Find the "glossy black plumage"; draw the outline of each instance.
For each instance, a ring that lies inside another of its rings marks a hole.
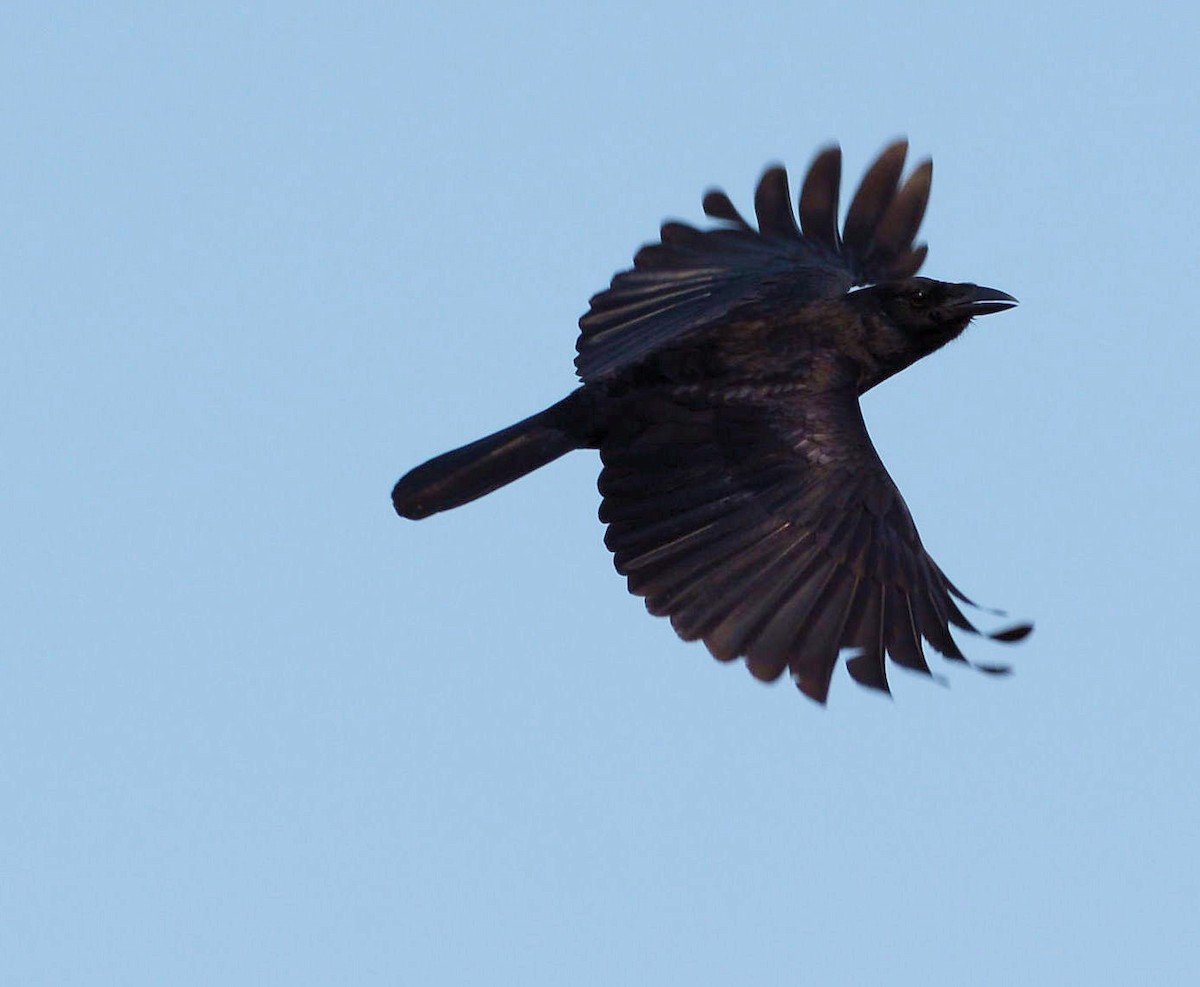
[[[481,496],[574,448],[598,448],[602,459],[600,515],[617,568],[653,614],[667,616],[682,638],[702,641],[722,662],[744,657],[753,675],[770,682],[788,671],[804,694],[823,703],[841,650],[855,649],[847,669],[864,686],[887,689],[885,658],[928,675],[924,643],[952,660],[965,660],[949,629],[978,633],[957,604],[966,601],[925,551],[906,505],[870,443],[858,404],[860,394],[958,336],[974,316],[1009,308],[1016,300],[994,289],[915,278],[926,248],[913,245],[929,196],[932,168],[926,160],[902,183],[906,144],[887,147],[863,178],[838,231],[841,156],[837,147],[823,150],[808,171],[794,214],[785,171],[768,168],[755,194],[756,231],[720,191],[706,194],[704,211],[722,225],[704,231],[676,221],[663,224],[659,243],[644,246],[581,318],[576,364],[583,386],[543,413],[417,468],[400,481],[392,495],[399,514],[420,518]],[[991,635],[999,641],[1019,641],[1031,628],[1022,625]]]

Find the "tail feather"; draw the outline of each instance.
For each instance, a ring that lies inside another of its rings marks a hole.
[[[439,456],[410,471],[395,485],[392,495],[395,510],[404,518],[419,519],[460,506],[485,495],[549,463],[582,444],[567,431],[563,410],[569,398],[533,416],[477,441]]]

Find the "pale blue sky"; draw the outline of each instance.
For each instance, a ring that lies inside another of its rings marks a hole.
[[[1199,325],[1195,306],[1200,120],[1195,9],[822,3],[490,6],[328,4],[11,6],[0,39],[0,451],[0,984],[1191,984],[1200,914],[1196,603]],[[842,142],[850,182],[898,134],[936,161],[926,274],[1010,290],[1022,303],[868,396],[867,422],[936,559],[968,593],[1038,622],[1031,641],[1013,650],[972,643],[973,657],[1012,657],[1018,672],[1001,682],[944,664],[949,689],[896,671],[894,701],[859,689],[839,670],[828,709],[712,661],[628,596],[601,543],[594,453],[578,453],[477,504],[417,525],[394,517],[387,496],[397,475],[423,459],[536,411],[571,388],[575,319],[666,216],[698,221],[700,194],[715,183],[746,207],[763,164],[779,159],[800,172],[820,144]]]

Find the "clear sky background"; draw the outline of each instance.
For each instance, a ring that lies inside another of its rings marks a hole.
[[[1196,645],[1199,325],[1196,302],[1200,105],[1196,7],[835,3],[510,5],[322,4],[10,5],[0,45],[0,984],[1194,984],[1200,924],[1200,646]],[[470,507],[415,525],[391,513],[390,485],[416,462],[536,411],[570,390],[577,316],[666,216],[699,222],[701,192],[718,184],[746,208],[763,165],[779,159],[800,173],[820,145],[840,140],[851,185],[879,149],[901,133],[935,162],[926,274],[1007,289],[1023,302],[866,398],[868,424],[936,559],[969,594],[1038,623],[1032,639],[1015,649],[967,641],[973,658],[1012,658],[1017,674],[999,681],[939,661],[949,688],[895,670],[893,700],[859,688],[839,669],[828,709],[710,659],[628,595],[601,542],[594,453],[578,453]]]

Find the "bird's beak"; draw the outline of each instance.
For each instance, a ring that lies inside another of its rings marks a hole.
[[[962,307],[971,317],[989,314],[1010,309],[1018,304],[1017,299],[1007,293],[992,288],[970,284],[965,284],[961,286],[963,290],[963,297],[959,303]]]

